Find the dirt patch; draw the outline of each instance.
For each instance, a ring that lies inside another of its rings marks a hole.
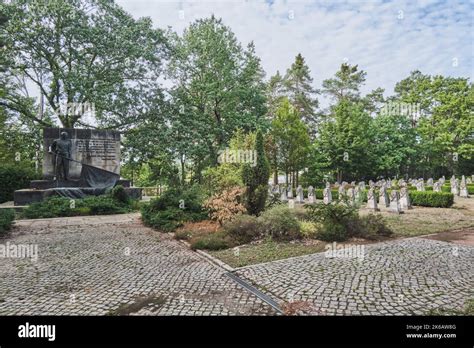
[[[474,246],[474,228],[468,228],[470,229],[465,229],[450,231],[442,232],[435,235],[427,236],[422,238],[443,241],[448,242],[456,244],[463,245]]]
[[[132,314],[137,312],[143,308],[149,305],[162,306],[165,302],[165,297],[161,296],[149,295],[151,296],[147,296],[137,297],[133,303],[121,305],[120,307],[115,310],[111,311],[108,315],[115,316],[123,316]]]

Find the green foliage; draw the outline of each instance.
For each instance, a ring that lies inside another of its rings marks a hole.
[[[299,221],[300,225],[301,235],[306,238],[315,238],[317,233],[317,225],[313,222],[304,220],[300,220],[302,221]]]
[[[352,230],[353,222],[358,219],[357,208],[343,204],[322,204],[308,205],[304,206],[309,210],[309,219],[314,222],[321,224],[321,228],[317,234],[317,238],[326,241],[330,242],[334,241],[339,242],[346,240],[350,237]]]
[[[206,190],[212,194],[214,193],[218,193],[224,190],[237,186],[243,186],[241,170],[239,167],[234,164],[228,163],[224,163],[215,167],[211,167],[206,170],[203,175],[204,183]]]
[[[95,105],[96,115],[100,124],[113,124],[115,128],[129,124],[137,118],[146,105],[160,98],[161,88],[158,81],[163,57],[168,48],[163,30],[152,28],[151,18],[141,18],[136,20],[113,1],[103,0],[93,0],[71,1],[57,0],[55,1],[16,1],[7,7],[9,19],[3,32],[7,38],[8,56],[15,58],[15,65],[8,70],[8,75],[25,76],[33,76],[30,80],[39,89],[43,89],[45,96],[44,101],[50,109],[55,110],[69,102],[86,101]],[[26,117],[44,125],[51,124],[38,118],[35,110],[30,108],[17,96],[21,93],[15,90],[5,99],[1,98],[8,108]],[[64,127],[73,127],[81,118],[83,114],[58,113],[58,117]]]
[[[443,192],[421,191],[410,191],[410,197],[412,205],[418,206],[435,207],[442,207],[447,208],[452,206],[454,201],[454,195],[450,193]]]
[[[204,196],[201,188],[197,186],[193,186],[188,188],[171,188],[163,193],[160,197],[151,200],[149,204],[142,207],[141,212],[143,222],[147,225],[162,231],[169,232],[174,230],[178,227],[182,226],[185,221],[200,221],[207,218],[207,213],[202,207]]]
[[[266,211],[259,218],[261,225],[262,233],[269,236],[276,241],[287,241],[301,238],[301,234],[300,225],[294,214],[295,213],[286,206],[280,205]]]
[[[10,230],[12,224],[15,218],[15,213],[13,209],[0,209],[0,236],[4,234],[6,231]]]
[[[27,219],[46,218],[63,217],[85,215],[99,215],[120,214],[130,212],[131,210],[130,206],[118,202],[108,195],[104,195],[100,196],[89,196],[83,199],[73,199],[62,197],[51,197],[41,202],[34,203],[30,205],[21,212],[21,217]]]
[[[130,198],[128,194],[122,185],[118,185],[113,188],[111,192],[111,197],[119,203],[126,205],[130,204]]]
[[[224,225],[224,231],[231,237],[240,244],[246,244],[252,241],[260,238],[262,232],[261,225],[258,218],[254,216],[250,215],[240,215],[233,220],[229,222]]]
[[[257,162],[254,168],[249,164],[245,165],[242,172],[243,180],[246,186],[246,193],[245,197],[247,210],[250,214],[258,216],[265,208],[266,201],[268,193],[268,180],[270,173],[270,168],[265,153],[264,149],[263,136],[260,130],[257,132],[255,149],[257,157]]]
[[[310,70],[301,54],[299,54],[295,57],[295,61],[287,71],[283,81],[283,85],[292,105],[294,106],[302,120],[312,132],[314,136],[318,122],[316,115],[316,109],[318,105],[318,100],[313,96],[316,94],[316,90],[312,86],[313,79],[310,74]]]
[[[276,147],[276,162],[279,169],[288,174],[299,171],[305,166],[310,148],[310,140],[307,126],[301,120],[296,109],[292,106],[287,98],[284,98],[276,112],[276,116],[272,123],[272,129],[271,134]]]
[[[386,224],[382,216],[374,214],[370,214],[361,217],[357,220],[359,227],[355,236],[358,237],[363,238],[371,240],[377,240],[381,237],[387,237],[392,236],[393,232]]]
[[[191,242],[191,249],[196,250],[200,249],[211,250],[216,250],[227,249],[236,246],[235,242],[224,232],[216,232],[207,235],[203,237]]]
[[[381,215],[370,214],[367,216],[359,217],[357,209],[351,206],[343,204],[319,204],[315,205],[308,205],[304,206],[308,209],[310,220],[321,225],[316,234],[316,238],[330,242],[342,242],[352,237],[356,237],[370,239],[378,239],[389,236],[393,233],[386,225]]]
[[[30,181],[38,178],[38,175],[31,168],[27,167],[17,164],[2,164],[0,167],[0,203],[13,200],[13,195],[14,191],[20,189],[29,188]]]

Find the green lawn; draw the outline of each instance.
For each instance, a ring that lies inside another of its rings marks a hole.
[[[207,251],[208,253],[224,262],[234,268],[282,259],[325,251],[324,250],[326,243],[322,242],[307,243],[303,242],[299,242],[289,243],[290,242],[280,243],[274,242],[270,240],[265,240],[260,243],[241,246],[237,248],[214,251]]]

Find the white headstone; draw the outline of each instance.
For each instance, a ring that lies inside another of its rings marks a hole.
[[[294,197],[293,194],[293,190],[291,184],[287,189],[287,195],[288,199],[292,199]]]
[[[390,211],[394,213],[400,214],[401,212],[401,208],[399,200],[399,193],[397,190],[393,190],[391,191],[390,200]]]
[[[301,185],[299,185],[296,190],[296,197],[295,202],[300,204],[304,203],[304,198],[303,189]]]
[[[433,185],[433,192],[442,192],[441,185],[442,187],[442,183],[439,180],[437,183],[436,181]]]
[[[389,207],[389,202],[390,204],[388,193],[386,186],[387,185],[382,185],[379,192],[379,205],[382,206]]]
[[[308,202],[311,204],[315,202],[314,191],[314,190],[313,186],[309,186],[308,189]]]
[[[411,202],[409,195],[409,191],[407,187],[402,187],[400,190],[400,197],[399,199],[400,205],[402,209],[412,209]]]
[[[375,195],[375,189],[374,187],[370,187],[367,194],[367,208],[371,210],[377,211],[381,210],[377,208],[377,201]]]
[[[288,201],[287,192],[286,188],[284,186],[281,191],[280,201],[284,203]]]
[[[460,189],[460,197],[467,198],[469,197],[467,188],[465,176],[463,175],[461,180]]]
[[[324,204],[330,204],[332,201],[332,195],[331,188],[329,182],[328,183],[327,181],[326,186],[323,190],[323,200]]]

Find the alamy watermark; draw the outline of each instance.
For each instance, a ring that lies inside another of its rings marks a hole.
[[[32,261],[35,262],[38,260],[38,244],[13,244],[8,242],[5,244],[0,244],[0,258],[31,258]]]
[[[401,115],[410,117],[415,123],[420,117],[421,115],[421,108],[419,103],[410,103],[391,101],[387,101],[381,109],[381,113],[385,115],[392,116],[396,116]]]
[[[347,244],[341,245],[334,242],[325,246],[326,251],[325,256],[329,258],[356,258],[360,261],[364,260],[365,254],[365,249],[364,245],[355,245]]]
[[[87,102],[81,103],[77,103],[71,102],[73,103],[68,103],[62,104],[55,110],[56,114],[60,115],[69,116],[82,116],[86,115],[95,118],[96,111],[95,108],[95,104]]]
[[[228,163],[232,163],[251,164],[252,167],[256,166],[257,162],[257,150],[233,150],[226,148],[228,149],[220,150],[218,152],[218,164]]]

